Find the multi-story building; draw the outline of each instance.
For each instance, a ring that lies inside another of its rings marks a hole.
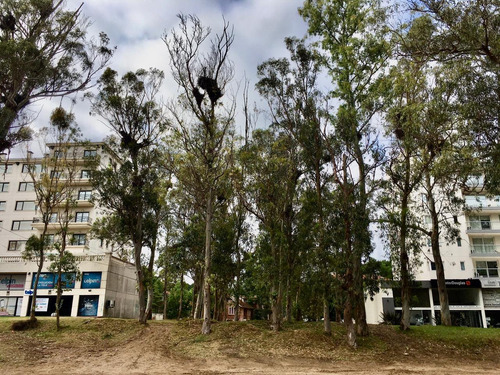
[[[453,218],[460,231],[460,237],[454,242],[447,243],[444,238],[440,238],[440,250],[444,266],[451,315],[453,324],[477,327],[500,327],[500,279],[498,270],[500,258],[500,196],[490,196],[483,190],[482,179],[477,179],[469,184],[468,188],[461,192],[467,209],[459,216]],[[430,241],[422,247],[418,266],[414,274],[412,293],[411,324],[434,324],[440,319],[440,308],[435,267]],[[372,300],[367,299],[367,309],[370,324],[380,322],[382,312],[401,312],[400,289],[387,287]]]
[[[99,240],[90,238],[91,222],[103,214],[91,201],[92,189],[89,179],[90,170],[87,166],[88,159],[98,156],[102,166],[115,162],[113,155],[103,143],[90,143],[83,146],[71,146],[71,165],[75,172],[70,182],[64,181],[66,177],[60,175],[59,182],[65,182],[72,197],[71,212],[67,213],[68,221],[69,242],[67,248],[76,258],[81,275],[79,280],[72,274],[65,274],[65,288],[62,306],[60,311],[62,316],[90,316],[135,317],[137,310],[137,300],[135,270],[134,265],[116,258]],[[37,201],[32,175],[41,176],[44,172],[48,178],[62,172],[46,161],[55,157],[60,151],[57,144],[48,144],[50,152],[41,158],[4,159],[0,161],[0,315],[19,316],[27,316],[30,312],[33,289],[38,266],[37,259],[27,260],[22,255],[27,240],[33,235],[39,235],[44,227]],[[36,316],[48,316],[55,312],[55,304],[57,275],[49,271],[50,260],[46,259],[39,279],[36,306]],[[47,240],[51,242],[56,241],[61,228],[59,215],[64,215],[62,204],[52,214],[47,229]]]

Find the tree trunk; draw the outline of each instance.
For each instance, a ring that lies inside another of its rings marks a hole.
[[[202,287],[203,283],[201,283],[197,295],[196,299],[196,303],[193,318],[196,319],[201,319],[202,317],[203,296],[203,289]]]
[[[344,323],[346,328],[347,336],[347,341],[348,345],[354,348],[358,347],[357,346],[356,337],[356,332],[355,327],[353,321],[353,307],[352,302],[350,302],[354,300],[354,294],[351,289],[347,294],[346,302],[344,310]]]
[[[203,295],[204,299],[203,304],[203,317],[202,334],[209,334],[211,331],[211,298],[210,287],[211,265],[211,246],[212,226],[213,204],[213,193],[212,188],[209,188],[207,199],[206,219],[205,238],[204,280],[203,285]]]
[[[274,286],[271,292],[273,297],[272,298],[272,307],[271,305],[272,314],[271,327],[274,332],[277,332],[281,330],[282,314],[282,293],[279,285],[276,290]]]
[[[178,316],[178,320],[180,320],[182,316],[183,300],[183,296],[184,282],[183,275],[181,272],[180,281],[180,292],[179,301]]]
[[[332,332],[331,323],[330,319],[329,302],[327,296],[325,296],[323,300],[323,309],[324,329],[324,334],[330,336]]]
[[[291,277],[289,274],[287,277],[287,283],[286,302],[286,320],[287,322],[291,322],[292,320],[292,305],[291,290],[290,281]]]
[[[60,328],[60,311],[61,303],[62,287],[61,283],[62,273],[61,269],[59,266],[58,273],[57,287],[56,304],[56,328],[59,332]]]
[[[432,222],[431,241],[431,246],[436,268],[436,272],[441,314],[441,324],[445,326],[452,326],[447,290],[445,280],[445,274],[439,246],[439,219],[433,194],[429,174],[426,175],[426,180],[428,199],[428,204]]]
[[[401,224],[399,231],[400,235],[399,242],[400,254],[399,252],[400,264],[401,291],[402,313],[400,324],[400,330],[405,331],[410,329],[410,302],[411,298],[410,285],[409,258],[406,245],[408,202],[408,194],[404,191],[403,193],[400,218]]]
[[[163,319],[167,319],[168,302],[167,283],[167,272],[166,263],[164,266],[164,275],[163,294],[164,298],[163,303]]]

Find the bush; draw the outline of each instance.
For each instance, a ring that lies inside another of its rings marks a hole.
[[[28,319],[30,320],[25,320],[13,322],[11,326],[11,330],[16,331],[22,331],[36,328],[38,326],[38,322],[36,318],[34,320]]]

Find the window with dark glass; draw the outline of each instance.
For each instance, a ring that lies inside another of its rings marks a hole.
[[[86,244],[86,234],[73,234],[71,244],[77,246],[82,246]]]
[[[90,178],[91,172],[90,170],[81,170],[80,177],[82,179],[88,179]]]
[[[96,157],[97,155],[97,151],[95,150],[84,150],[84,158],[89,158]]]
[[[85,222],[83,223],[89,222],[89,212],[76,212],[75,218],[75,222]]]
[[[92,191],[90,190],[80,190],[78,194],[78,200],[89,200],[91,199]]]

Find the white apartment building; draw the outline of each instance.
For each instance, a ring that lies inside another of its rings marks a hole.
[[[89,180],[90,171],[86,165],[87,159],[99,155],[102,166],[115,161],[104,143],[90,143],[75,148],[71,154],[72,160],[76,161],[77,176],[71,183],[71,191],[76,202],[72,209],[71,220],[69,224],[70,242],[67,248],[77,259],[81,276],[80,280],[76,280],[75,275],[62,275],[66,280],[66,289],[63,293],[61,316],[100,316],[131,318],[136,317],[138,309],[135,269],[134,265],[116,258],[99,240],[90,238],[91,222],[103,214],[89,201],[93,192]],[[28,316],[30,312],[31,302],[36,273],[38,268],[36,260],[30,261],[22,258],[22,252],[29,236],[38,235],[43,228],[38,207],[32,178],[28,172],[31,165],[38,169],[42,166],[42,158],[23,158],[6,160],[4,156],[0,161],[0,316]],[[39,280],[36,307],[36,316],[49,316],[55,312],[56,284],[56,275],[48,271],[50,261],[46,260]],[[54,213],[48,228],[49,241],[57,237],[60,226],[57,216],[62,213]],[[50,153],[43,157],[52,157],[59,152],[56,144],[49,144]],[[44,173],[60,173],[51,170]]]
[[[482,188],[482,179],[473,180],[467,189],[461,192],[466,204],[466,211],[456,218],[460,231],[460,239],[455,243],[447,243],[444,239],[440,239],[440,249],[445,271],[446,282],[453,325],[478,327],[500,327],[500,276],[498,271],[500,259],[500,196],[489,196]],[[435,324],[440,317],[440,310],[435,268],[430,242],[423,247],[420,256],[420,265],[415,273],[415,280],[412,290],[412,296],[411,324]],[[385,288],[371,301],[367,299],[368,322],[375,324],[380,321],[382,312],[401,312],[400,291],[396,288]]]

